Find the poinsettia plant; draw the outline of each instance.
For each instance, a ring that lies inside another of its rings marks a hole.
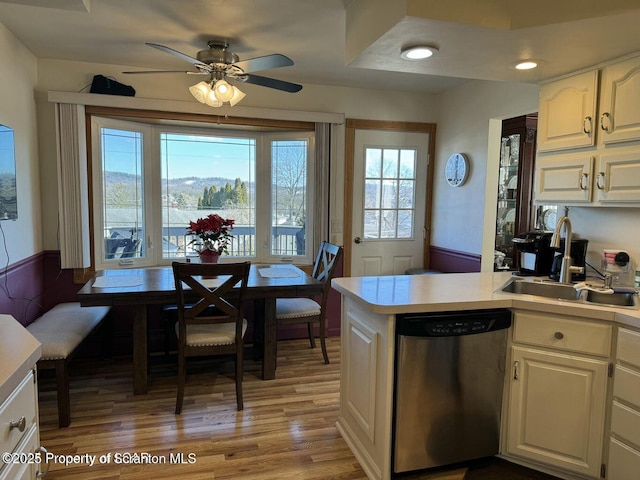
[[[203,250],[211,250],[220,253],[224,252],[228,254],[228,247],[233,237],[229,230],[233,229],[234,223],[234,219],[225,219],[217,214],[211,214],[206,217],[197,219],[196,221],[190,221],[186,231],[188,235],[197,235],[189,244],[196,243],[195,249],[199,252]]]

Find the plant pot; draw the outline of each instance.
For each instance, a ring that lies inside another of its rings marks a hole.
[[[221,253],[213,250],[207,249],[206,249],[199,252],[199,255],[201,263],[218,263],[219,258],[221,254]]]

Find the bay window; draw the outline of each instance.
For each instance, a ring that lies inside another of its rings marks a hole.
[[[312,263],[313,231],[314,131],[271,131],[200,128],[161,124],[150,124],[93,116],[91,122],[91,138],[94,224],[93,237],[95,265],[97,269],[124,266],[162,265],[195,254],[194,247],[186,233],[189,222],[214,213],[234,220],[233,238],[227,258],[257,262],[277,262]]]

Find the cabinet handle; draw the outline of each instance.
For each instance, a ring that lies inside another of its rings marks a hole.
[[[592,132],[592,118],[591,116],[587,116],[583,121],[583,131],[585,134],[590,136]]]
[[[610,132],[611,121],[610,118],[610,113],[608,112],[604,112],[601,116],[600,121],[600,125],[602,130],[606,132]],[[606,117],[607,122],[607,126],[604,123]]]
[[[579,188],[582,190],[588,190],[588,180],[589,174],[587,173],[583,173],[579,174]]]
[[[10,431],[16,428],[20,431],[18,432],[24,432],[24,431],[26,427],[26,420],[25,416],[21,416],[19,420],[14,420],[10,422],[9,429]]]
[[[559,332],[555,332],[554,337],[559,340],[563,339],[564,338],[564,334],[562,332],[558,331]]]
[[[518,371],[519,367],[519,361],[515,361],[514,364],[514,374],[513,378],[514,380],[518,380],[519,379],[519,375]]]
[[[48,460],[45,462],[43,462],[45,466],[44,470],[38,470],[36,473],[36,478],[41,478],[45,477],[49,470],[50,466],[50,464]],[[41,458],[43,458],[47,459],[48,457],[48,451],[44,446],[40,446],[36,449],[36,453],[42,453]]]
[[[606,182],[604,181],[605,179],[605,173],[603,172],[599,172],[596,181],[596,185],[599,191],[600,190],[604,190],[605,188]],[[601,184],[601,180],[603,181]]]

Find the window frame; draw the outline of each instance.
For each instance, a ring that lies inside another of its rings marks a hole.
[[[266,186],[267,182],[256,182],[256,257],[232,256],[223,256],[221,261],[238,261],[249,260],[256,263],[292,263],[302,265],[312,264],[313,258],[313,228],[315,152],[315,133],[312,122],[274,122],[283,125],[275,131],[269,126],[263,125],[250,128],[216,128],[207,123],[189,122],[185,127],[184,122],[170,121],[158,122],[149,117],[126,118],[88,112],[90,134],[86,137],[91,139],[88,159],[93,184],[90,205],[93,215],[92,241],[93,249],[93,264],[96,269],[169,265],[175,258],[162,258],[162,248],[153,248],[154,245],[162,245],[162,219],[163,205],[161,201],[162,161],[160,157],[160,134],[167,132],[227,137],[256,138],[256,179],[271,177],[271,140],[306,140],[307,144],[306,245],[305,254],[292,256],[271,254],[271,195],[271,189]],[[146,222],[144,240],[148,254],[143,258],[128,259],[124,261],[104,259],[101,162],[100,131],[102,127],[143,132],[144,209]]]

